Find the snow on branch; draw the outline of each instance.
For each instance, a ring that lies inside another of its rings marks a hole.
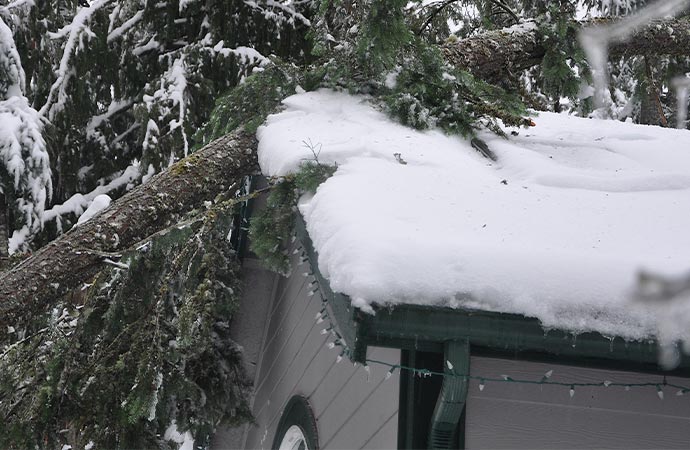
[[[25,75],[12,33],[3,20],[0,18],[0,191],[8,200],[7,205],[0,205],[3,209],[9,206],[16,218],[14,222],[18,228],[14,229],[9,244],[9,253],[25,248],[26,241],[42,227],[42,217],[46,201],[52,194],[52,187],[49,157],[42,134],[43,123],[37,111],[32,108],[24,95],[25,83]]]
[[[42,134],[42,124],[37,112],[28,103],[24,96],[14,96],[9,99],[0,101],[0,191],[9,192],[18,214],[18,222],[24,225],[15,231],[9,242],[9,253],[23,249],[28,238],[42,228],[41,220],[46,202],[52,194],[51,174],[48,154]]]
[[[151,95],[144,95],[143,99],[149,112],[154,111],[154,108],[158,108],[159,112],[158,121],[163,120],[171,113],[173,108],[178,108],[177,118],[169,121],[169,133],[180,127],[183,140],[184,152],[184,156],[187,156],[189,149],[189,144],[184,125],[186,115],[187,107],[185,96],[185,91],[187,87],[187,72],[185,62],[185,55],[183,54],[173,60],[168,70],[161,79],[159,88]]]
[[[29,8],[35,6],[34,0],[16,0],[4,6],[0,6],[0,13],[4,14],[8,13],[12,10],[24,7],[28,7]]]
[[[21,58],[17,50],[12,32],[2,19],[0,19],[0,98],[5,99],[14,96],[22,96],[25,89],[25,74],[21,62]]]
[[[97,128],[114,116],[130,108],[135,103],[132,99],[119,101],[114,99],[108,106],[107,112],[92,117],[87,124],[85,129],[87,137],[97,139]]]
[[[43,213],[43,223],[56,219],[56,225],[59,232],[63,232],[62,221],[62,216],[70,214],[81,216],[84,212],[99,195],[108,194],[123,187],[127,188],[134,185],[141,177],[140,167],[138,161],[134,161],[131,165],[126,168],[123,172],[109,182],[99,186],[89,193],[83,194],[78,193],[74,195],[61,204],[54,206]]]
[[[107,39],[107,43],[109,44],[123,36],[126,32],[137,24],[141,21],[144,15],[144,11],[140,10],[121,25],[109,32]]]
[[[99,10],[114,2],[111,0],[96,0],[90,6],[80,9],[75,16],[71,24],[68,25],[69,31],[69,35],[65,44],[62,57],[56,73],[57,77],[51,88],[46,102],[39,111],[40,115],[52,121],[59,112],[63,110],[67,97],[66,89],[71,78],[75,74],[73,68],[70,63],[79,43],[85,34],[90,36],[93,32],[87,27],[93,15]]]
[[[296,2],[283,2],[276,0],[260,0],[259,2],[252,0],[243,0],[246,5],[263,13],[264,17],[275,21],[279,23],[285,21],[293,26],[298,21],[307,26],[311,26],[310,20],[296,10],[292,5],[300,3]]]

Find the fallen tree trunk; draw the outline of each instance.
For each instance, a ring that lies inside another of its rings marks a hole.
[[[258,166],[256,156],[257,141],[254,135],[238,130],[212,142],[126,194],[96,217],[62,235],[8,271],[0,273],[0,330],[12,325],[17,318],[50,307],[51,302],[90,281],[108,262],[116,261],[120,252],[129,248],[151,235],[178,222],[183,215],[233,188],[237,189],[242,183],[244,177],[257,171]]]
[[[454,65],[468,70],[481,79],[495,82],[517,74],[540,63],[544,57],[546,50],[542,37],[535,22],[527,22],[511,28],[486,32],[479,35],[442,45],[441,49],[445,58]],[[684,17],[670,20],[655,21],[634,33],[628,41],[611,45],[609,49],[609,57],[615,57],[637,55],[656,55],[687,56],[690,45],[690,18]],[[603,25],[610,22],[603,20],[578,23],[581,27]]]

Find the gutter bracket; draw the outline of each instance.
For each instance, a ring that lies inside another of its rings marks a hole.
[[[470,363],[470,350],[469,340],[449,341],[444,343],[444,380],[432,418],[429,436],[428,449],[449,449],[454,448],[457,441],[458,424],[464,410],[468,389],[468,378],[463,377],[469,375]]]

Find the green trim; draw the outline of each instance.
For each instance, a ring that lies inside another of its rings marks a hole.
[[[362,355],[356,352],[357,329],[354,315],[357,309],[351,306],[350,298],[340,293],[334,293],[331,289],[328,280],[323,277],[318,267],[318,257],[313,247],[312,241],[309,237],[306,229],[306,225],[301,215],[297,213],[295,223],[295,229],[297,236],[301,243],[306,257],[308,259],[313,275],[322,291],[321,293],[329,305],[335,317],[334,318],[342,335],[341,336],[345,342],[351,349],[355,350],[355,355],[352,359],[363,363],[366,358],[366,347],[359,347],[359,351],[365,351]]]
[[[445,343],[444,356],[444,373],[449,376],[443,376],[443,383],[432,418],[429,436],[428,449],[449,449],[456,448],[458,425],[465,406],[468,389],[468,379],[453,375],[470,375],[470,346],[467,340],[462,341],[449,341]]]
[[[583,360],[588,359],[631,362],[636,364],[656,366],[659,359],[657,343],[653,341],[626,341],[620,338],[610,339],[593,332],[576,335],[560,330],[546,331],[537,320],[519,315],[415,305],[400,305],[393,308],[379,308],[374,315],[359,315],[360,324],[357,345],[365,347],[369,345],[400,348],[413,348],[421,342],[436,343],[440,352],[440,344],[446,341],[467,339],[472,346],[507,352],[526,353],[543,353]],[[690,358],[683,356],[679,368],[690,368]],[[367,351],[359,349],[357,355]]]

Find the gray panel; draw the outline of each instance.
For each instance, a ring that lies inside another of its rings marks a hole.
[[[344,448],[354,448],[364,443],[367,438],[388,418],[390,413],[398,408],[399,398],[399,375],[392,376],[389,380],[385,380],[387,369],[381,366],[371,366],[369,375],[360,364],[353,372],[350,370],[344,371],[350,375],[344,380],[335,373],[328,377],[312,398],[315,411],[317,415],[320,439],[324,448],[329,448],[328,445],[341,428],[356,414],[362,414],[366,428],[356,431],[366,438],[357,443],[358,437],[351,436],[352,441]],[[400,350],[369,347],[369,358],[395,363],[400,363]],[[390,393],[382,398],[380,403],[368,409],[361,408],[376,389],[381,388]],[[324,396],[317,403],[317,395]],[[389,443],[394,447],[397,443],[397,436],[396,441]],[[342,448],[335,445],[333,448]],[[351,365],[348,361],[343,363]]]
[[[369,440],[363,444],[362,449],[369,449],[373,450],[378,449],[386,449],[397,448],[398,430],[398,411],[397,410],[389,417]]]
[[[655,387],[635,387],[627,390],[623,387],[576,387],[575,394],[571,399],[568,387],[557,386],[486,382],[484,390],[480,391],[478,381],[472,380],[469,389],[465,427],[466,431],[466,447],[470,449],[489,448],[493,449],[540,448],[546,449],[569,448],[690,448],[690,396],[676,396],[676,389],[666,388],[663,400],[659,399]],[[498,379],[504,374],[516,379],[539,380],[549,369],[554,371],[550,380],[561,382],[601,382],[606,380],[624,383],[663,382],[663,376],[510,360],[472,357],[471,362],[471,375]],[[668,383],[688,385],[688,379],[668,377]]]
[[[302,356],[310,359],[313,355],[313,350],[306,356],[303,347],[309,342],[309,338],[315,339],[322,343],[324,339],[315,328],[312,311],[319,302],[312,297],[299,300],[305,304],[292,309],[300,313],[298,318],[296,314],[284,329],[285,334],[278,339],[275,339],[273,345],[269,347],[263,362],[265,370],[262,368],[261,380],[256,389],[256,394],[254,404],[255,411],[259,412],[265,407],[265,403],[272,395],[277,386],[284,381],[290,384],[293,380],[286,377],[289,371]]]
[[[399,384],[372,372],[371,382],[376,384],[375,388],[358,408],[351,411],[349,416],[344,419],[340,428],[329,442],[324,442],[323,447],[336,449],[345,448],[350,448],[354,449],[363,447],[372,437],[378,433],[381,427],[393,415],[397,414],[399,402]],[[394,439],[382,444],[389,449],[397,444],[397,425]],[[386,369],[372,367],[372,371],[379,369],[380,373],[385,373]],[[379,378],[378,382],[373,380]]]
[[[301,277],[294,277],[283,285],[284,289],[278,300],[278,306],[273,309],[268,324],[268,331],[262,352],[261,361],[261,371],[255,389],[260,389],[262,384],[266,381],[266,377],[270,376],[270,367],[277,363],[276,359],[289,339],[304,314],[310,300],[314,297],[301,296],[302,292],[306,290],[306,280]],[[304,301],[303,297],[309,299]]]

